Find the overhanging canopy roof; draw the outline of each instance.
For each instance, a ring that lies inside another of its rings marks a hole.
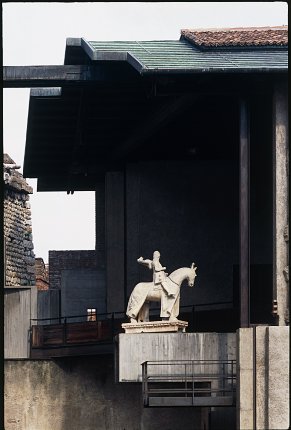
[[[71,43],[75,46],[79,45],[92,61],[126,61],[141,74],[163,73],[204,72],[221,72],[225,71],[232,72],[254,72],[270,70],[282,70],[287,68],[288,66],[286,49],[279,47],[251,47],[251,49],[243,47],[232,49],[224,48],[208,50],[204,50],[195,46],[185,39],[177,41],[172,40],[164,41],[143,41],[139,42],[135,41],[129,42],[125,41],[113,42],[87,41],[84,39],[68,39],[68,47]]]
[[[24,177],[39,177],[38,190],[94,190],[97,183],[107,170],[121,168],[124,162],[147,156],[142,145],[146,141],[150,154],[153,148],[157,157],[166,155],[173,158],[177,155],[177,148],[171,153],[166,141],[159,140],[158,146],[155,137],[172,121],[190,109],[192,105],[202,106],[206,99],[216,94],[223,94],[224,98],[243,89],[244,85],[249,89],[257,88],[274,74],[287,72],[287,47],[248,47],[204,50],[183,39],[176,41],[109,42],[89,41],[82,39],[67,39],[64,66],[37,66],[29,68],[4,68],[4,81],[8,87],[17,81],[17,86],[30,84],[50,87],[58,84],[59,88],[31,89],[24,166]],[[179,146],[179,153],[183,157],[190,148],[183,141]]]

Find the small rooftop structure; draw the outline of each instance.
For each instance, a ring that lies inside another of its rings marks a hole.
[[[185,29],[181,30],[181,40],[185,39],[197,46],[204,47],[253,47],[276,46],[288,46],[288,26],[279,26],[277,27],[252,27],[238,28],[204,29]]]

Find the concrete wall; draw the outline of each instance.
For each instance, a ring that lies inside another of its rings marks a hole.
[[[5,288],[4,295],[4,358],[28,358],[30,349],[29,340],[30,318],[37,318],[37,291],[36,287],[30,287],[23,289]]]
[[[60,299],[59,290],[47,289],[49,290],[37,290],[37,318],[40,319],[49,318],[47,319],[54,318],[59,318],[59,304]],[[37,324],[48,324],[50,320],[45,320],[43,321],[38,321]]]
[[[141,363],[145,361],[158,360],[229,360],[236,359],[236,337],[235,333],[143,333],[139,334],[119,334],[117,338],[116,349],[116,363],[117,377],[119,382],[136,382],[141,381]]]
[[[96,251],[90,250],[82,251],[49,251],[49,281],[51,290],[61,290],[61,310],[62,316],[77,315],[86,315],[88,308],[96,308],[99,313],[105,313],[106,311],[105,269],[98,264]]]
[[[236,163],[230,160],[196,160],[194,161],[157,161],[134,163],[128,165],[126,175],[126,238],[127,296],[129,296],[135,284],[141,281],[148,281],[152,279],[151,271],[136,263],[136,259],[140,256],[152,259],[152,254],[157,248],[161,253],[161,261],[169,273],[178,268],[188,266],[194,261],[198,267],[197,276],[194,289],[183,286],[181,290],[181,305],[197,303],[210,303],[233,300],[233,265],[238,263],[238,176]]]
[[[259,430],[283,430],[289,428],[290,415],[289,398],[289,327],[265,326],[260,326],[253,328],[243,328],[238,330],[237,339],[237,429],[242,430],[250,430],[254,429]]]
[[[5,362],[5,430],[135,430],[201,430],[201,408],[196,408],[143,408],[142,399],[141,384],[114,384],[114,368],[112,356],[93,356],[49,361],[9,360]]]
[[[87,315],[87,309],[96,308],[98,313],[106,313],[106,303],[105,276],[104,269],[80,269],[76,269],[62,270],[61,287],[61,292],[62,316],[83,315]],[[78,321],[75,318],[74,321]]]
[[[126,305],[124,294],[125,272],[124,268],[125,262],[125,251],[124,210],[124,176],[122,172],[107,172],[106,177],[106,184],[105,188],[106,192],[105,207],[106,220],[105,224],[106,248],[106,277],[107,299],[107,312],[119,312],[124,310]]]
[[[289,149],[288,142],[289,138],[288,125],[288,86],[286,81],[284,82],[278,82],[275,87],[274,94],[274,114],[273,121],[274,135],[273,142],[274,164],[274,181],[273,188],[275,196],[275,204],[273,217],[274,229],[274,266],[275,270],[274,277],[274,297],[278,302],[278,313],[279,325],[285,325],[289,324],[289,270],[288,266],[289,262],[288,248],[289,234],[289,221],[288,217],[289,203],[289,191],[288,187],[289,169]]]

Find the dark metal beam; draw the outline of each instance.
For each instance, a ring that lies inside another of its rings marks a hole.
[[[119,145],[112,155],[115,157],[119,157],[130,152],[132,148],[136,149],[138,147],[153,135],[161,128],[170,122],[177,115],[182,111],[192,105],[196,101],[197,97],[193,94],[186,93],[165,104],[160,108],[154,111],[134,129],[131,135],[124,143]]]
[[[133,79],[132,75],[127,77],[125,74],[114,73],[103,66],[99,65],[89,66],[91,65],[62,65],[60,66],[51,65],[47,66],[3,66],[3,88],[22,88],[26,87],[30,88],[37,87],[60,87],[86,83],[103,82],[131,82]]]
[[[250,244],[249,235],[250,231],[249,220],[249,199],[250,195],[249,186],[249,157],[250,135],[249,112],[249,107],[248,103],[245,99],[241,99],[240,102],[239,124],[240,128],[240,272],[239,276],[240,296],[240,327],[249,327],[250,323]]]

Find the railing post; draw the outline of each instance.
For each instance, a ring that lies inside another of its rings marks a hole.
[[[148,406],[148,384],[147,373],[148,375],[147,368],[147,361],[142,364],[143,376],[142,375],[143,381],[143,391],[144,397],[143,395],[144,406]]]
[[[233,375],[234,377],[233,372],[233,360],[231,360],[231,388],[232,398],[232,402],[234,402],[234,392]]]
[[[222,363],[223,369],[222,379],[223,377],[222,382],[222,389],[223,387],[222,395],[225,396],[225,362]]]
[[[66,344],[67,330],[67,325],[66,327],[67,321],[66,316],[64,319],[63,337],[63,343]]]
[[[111,329],[112,341],[114,338],[114,321],[115,315],[114,317],[114,312],[112,312],[111,321]]]
[[[97,332],[97,339],[99,339],[99,323],[97,313],[97,308],[96,310],[96,318]]]
[[[62,311],[61,306],[62,308],[61,299],[61,289],[59,289],[58,292],[58,311],[59,315],[58,316],[60,325],[61,323],[61,317]],[[50,290],[51,292],[55,290]]]
[[[192,404],[194,407],[194,396],[195,396],[194,392],[195,388],[194,381],[194,362],[192,359],[191,363],[192,373]]]
[[[143,405],[145,405],[145,371],[144,367],[145,363],[142,363],[142,391],[143,401]]]
[[[195,326],[195,305],[193,305],[192,308],[192,332],[194,332]]]

